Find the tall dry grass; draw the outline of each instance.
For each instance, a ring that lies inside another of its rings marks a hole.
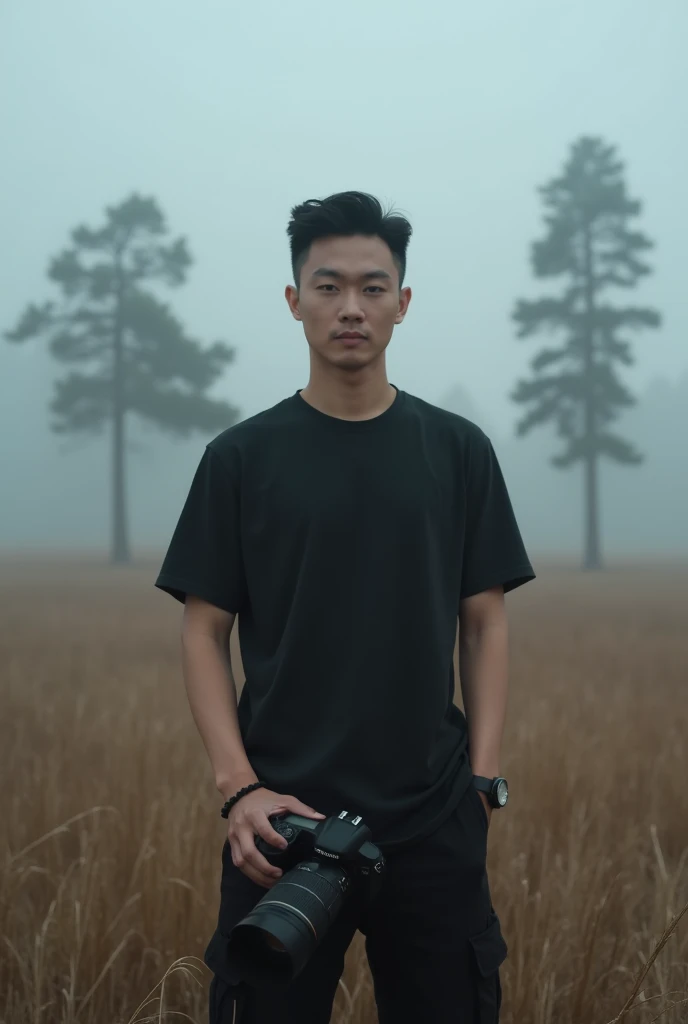
[[[202,747],[189,718],[179,670],[178,606],[151,586],[158,564],[117,571],[91,563],[4,562],[0,567],[0,670],[2,681],[0,822],[3,866],[0,884],[0,1021],[4,1024],[121,1024],[137,1019],[204,1021],[208,972],[199,961],[215,920],[223,824]],[[492,889],[511,955],[503,968],[504,1024],[604,1024],[615,1019],[634,1023],[688,1021],[688,927],[688,915],[678,925],[638,985],[639,973],[688,897],[688,569],[633,569],[593,577],[553,570],[510,598],[513,660],[511,696],[503,766],[513,790],[508,810],[492,817],[489,856]],[[371,1024],[376,1020],[368,971],[358,938],[351,948],[333,1019],[338,1024]],[[618,1016],[636,988],[633,1006]]]

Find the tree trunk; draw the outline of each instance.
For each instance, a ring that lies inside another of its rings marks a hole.
[[[130,560],[126,507],[125,444],[124,347],[122,316],[123,289],[121,271],[118,266],[119,280],[113,344],[112,415],[112,537],[111,560],[113,564],[128,564]]]
[[[585,570],[597,570],[602,568],[599,535],[598,465],[597,457],[595,452],[590,452],[585,461],[585,476],[584,491],[585,511],[584,515],[585,527],[585,545],[583,566]]]
[[[125,433],[124,410],[116,405],[113,411],[112,452],[112,544],[111,561],[115,564],[126,564],[130,562],[126,509],[126,485],[124,455],[125,447],[124,439]]]
[[[602,567],[600,545],[597,432],[595,375],[595,298],[593,257],[590,227],[586,225],[584,232],[584,272],[585,290],[586,338],[584,356],[584,369],[583,424],[585,448],[584,463],[585,468],[584,485],[584,513],[585,533],[583,567],[587,570],[596,570]]]

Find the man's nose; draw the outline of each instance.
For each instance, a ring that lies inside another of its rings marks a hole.
[[[343,298],[343,302],[339,313],[340,319],[347,320],[360,320],[364,319],[364,312],[357,294],[354,292],[352,293],[346,293]]]

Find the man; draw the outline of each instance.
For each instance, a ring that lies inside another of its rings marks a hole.
[[[254,783],[263,784],[232,802],[223,852],[219,920],[205,957],[214,975],[210,996],[210,1024],[326,1024],[348,946],[357,928],[365,934],[380,1024],[495,1024],[501,999],[499,967],[507,952],[490,896],[485,863],[491,810],[505,801],[506,785],[498,780],[507,686],[506,591],[534,578],[491,443],[476,425],[394,387],[387,378],[384,352],[410,306],[411,290],[403,285],[411,225],[366,194],[349,192],[294,207],[289,227],[294,283],[285,290],[290,313],[302,323],[311,354],[308,385],[269,409],[223,431],[205,449],[156,585],[183,602],[183,669],[190,707],[210,759],[218,790],[226,801]],[[319,819],[346,809],[361,816],[387,860],[380,896],[364,911],[349,900],[301,973],[284,991],[246,985],[228,951],[228,935],[281,875],[255,847],[256,835],[279,848],[283,843],[267,818],[286,810]],[[238,707],[227,643],[237,615],[246,681]],[[455,704],[453,662],[458,618],[464,716]]]

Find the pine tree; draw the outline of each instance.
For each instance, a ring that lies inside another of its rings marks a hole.
[[[660,315],[648,307],[613,305],[608,296],[618,290],[634,288],[651,270],[641,257],[654,244],[631,224],[641,211],[641,203],[628,197],[622,164],[614,148],[598,138],[582,137],[574,143],[561,175],[539,189],[545,209],[546,234],[532,245],[532,267],[536,278],[561,277],[566,282],[560,296],[518,301],[512,314],[521,339],[544,333],[560,337],[559,345],[542,349],[530,362],[531,376],[518,382],[511,398],[529,408],[517,425],[517,434],[522,436],[536,426],[552,422],[564,445],[551,462],[562,470],[580,461],[584,467],[585,569],[596,569],[602,565],[599,522],[599,462],[602,456],[630,466],[640,464],[642,456],[631,443],[612,431],[611,424],[636,400],[619,377],[619,368],[634,362],[626,332],[660,326]]]
[[[233,424],[239,411],[227,402],[210,398],[205,393],[235,358],[234,349],[219,341],[205,348],[187,334],[179,320],[149,287],[161,283],[172,287],[184,284],[191,260],[184,238],[169,240],[164,216],[155,200],[134,194],[118,205],[106,208],[105,224],[97,228],[77,227],[71,234],[71,245],[49,263],[48,277],[61,292],[60,300],[29,305],[6,337],[14,343],[45,336],[52,356],[61,363],[79,367],[56,381],[50,428],[56,433],[101,434],[107,425],[112,431],[112,526],[111,559],[116,563],[130,562],[126,499],[126,417],[132,412],[173,436],[186,437],[194,430],[209,433]]]

